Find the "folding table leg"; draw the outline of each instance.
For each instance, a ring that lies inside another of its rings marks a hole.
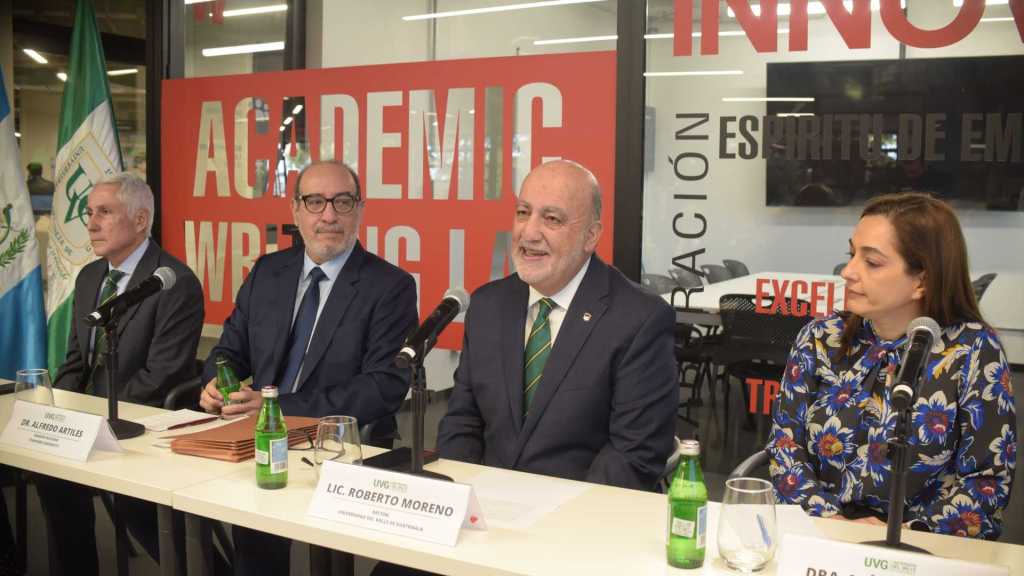
[[[183,567],[179,567],[178,563],[177,544],[174,534],[174,511],[169,505],[157,505],[158,521],[158,541],[160,557],[160,576],[176,576],[183,571]]]
[[[15,527],[16,552],[15,561],[16,569],[23,573],[27,573],[27,494],[25,472],[20,470],[14,469],[15,483],[15,515],[16,529]]]
[[[186,546],[188,570],[188,576],[210,576],[212,572],[213,547],[210,521],[203,517],[192,514],[185,514],[186,536]]]

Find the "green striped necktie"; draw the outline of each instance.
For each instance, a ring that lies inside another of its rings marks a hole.
[[[542,376],[544,367],[550,354],[552,343],[549,316],[555,304],[550,298],[543,298],[538,303],[538,312],[537,317],[533,324],[526,345],[524,357],[524,414],[528,412],[535,392]]]
[[[100,306],[112,298],[117,295],[118,282],[125,276],[125,272],[115,269],[110,269],[106,277],[100,295]],[[92,385],[92,378],[95,374],[95,367],[99,365],[104,361],[103,355],[106,350],[106,335],[102,327],[96,327],[95,342],[93,348],[92,365],[94,366],[93,373],[90,377],[89,388],[91,391]]]

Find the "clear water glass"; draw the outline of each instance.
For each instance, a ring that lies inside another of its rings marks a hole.
[[[314,443],[314,459],[318,473],[321,466],[325,461],[332,461],[358,465],[362,465],[362,454],[358,423],[356,417],[340,415],[336,416],[328,416],[320,418]]]
[[[727,480],[718,523],[718,551],[730,568],[745,574],[761,571],[773,559],[777,544],[775,501],[773,488],[770,482],[762,479],[741,477]]]
[[[14,393],[16,399],[51,406],[55,405],[49,373],[47,369],[24,369],[16,371],[16,379]]]

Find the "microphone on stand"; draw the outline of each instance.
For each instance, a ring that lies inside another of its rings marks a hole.
[[[906,348],[892,393],[892,405],[897,410],[904,410],[911,407],[917,395],[917,386],[929,359],[934,342],[941,338],[941,329],[937,322],[931,318],[922,316],[912,321],[908,327]]]
[[[462,287],[456,287],[448,290],[442,300],[434,310],[421,324],[413,334],[408,337],[395,359],[395,364],[400,368],[407,368],[414,362],[422,363],[424,357],[432,349],[437,337],[454,319],[460,312],[464,312],[469,307],[470,295]]]
[[[176,274],[170,267],[160,267],[154,271],[153,275],[135,286],[118,295],[111,298],[85,317],[85,322],[91,326],[103,326],[118,316],[131,306],[158,292],[171,289],[176,281]]]

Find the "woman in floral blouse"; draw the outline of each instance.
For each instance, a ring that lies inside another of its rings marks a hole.
[[[850,260],[841,274],[846,283],[845,313],[810,322],[800,333],[792,349],[773,415],[772,437],[768,444],[771,476],[780,502],[800,504],[811,515],[879,522],[887,516],[890,472],[886,441],[893,435],[897,417],[890,404],[890,384],[901,357],[907,325],[918,316],[930,316],[943,327],[942,340],[935,343],[912,412],[904,520],[914,526],[940,533],[994,539],[1000,534],[1002,512],[1008,503],[1016,456],[1015,408],[1009,368],[997,334],[982,319],[970,283],[965,242],[957,218],[948,205],[925,194],[905,193],[877,197],[868,203],[850,241]]]

